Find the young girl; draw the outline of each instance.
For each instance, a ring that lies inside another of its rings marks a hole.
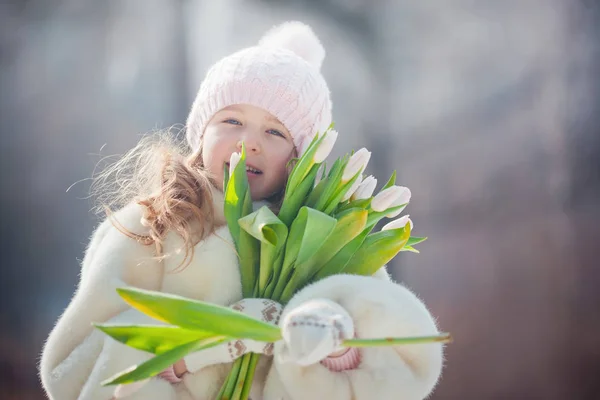
[[[422,302],[406,288],[391,281],[384,267],[373,277],[335,275],[300,290],[284,308],[268,299],[242,299],[238,262],[223,213],[223,171],[232,153],[239,152],[243,141],[247,150],[248,176],[253,200],[277,203],[286,184],[288,160],[299,155],[318,131],[323,131],[331,122],[331,105],[328,88],[319,70],[326,52],[310,28],[296,21],[271,29],[256,47],[244,49],[220,60],[207,73],[189,115],[186,128],[188,149],[148,137],[100,177],[99,186],[116,184],[122,207],[108,217],[94,232],[82,264],[81,279],[75,295],[48,338],[41,359],[40,370],[43,386],[52,400],[87,399],[110,400],[113,396],[131,399],[214,399],[234,360],[248,351],[262,353],[250,395],[253,400],[376,399],[423,399],[433,390],[442,370],[442,344],[430,344],[351,349],[340,347],[341,340],[354,337],[371,338],[433,335],[438,333],[434,320]],[[142,386],[135,384],[119,388],[101,386],[101,382],[122,370],[150,359],[151,355],[116,342],[93,327],[92,323],[155,324],[159,323],[126,305],[114,289],[127,286],[156,290],[228,306],[281,326],[284,340],[270,344],[242,340],[193,353]],[[133,170],[133,176],[123,174]]]

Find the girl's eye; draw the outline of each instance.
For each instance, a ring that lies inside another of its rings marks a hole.
[[[269,132],[271,134],[285,138],[285,135],[281,132],[277,130],[273,129],[271,129],[266,132]]]
[[[240,121],[237,120],[232,118],[230,118],[223,121],[226,123],[236,125],[242,125]]]

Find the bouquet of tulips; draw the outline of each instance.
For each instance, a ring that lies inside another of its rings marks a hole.
[[[225,216],[238,253],[244,298],[268,298],[285,305],[295,293],[308,284],[335,274],[372,275],[401,251],[419,252],[412,246],[426,239],[422,237],[411,237],[412,222],[406,215],[390,222],[378,232],[372,232],[376,224],[384,218],[393,218],[400,214],[410,200],[410,190],[395,185],[395,172],[377,195],[373,196],[377,181],[371,176],[362,178],[371,153],[364,149],[337,159],[328,171],[324,163],[337,138],[337,132],[330,128],[325,132],[315,137],[295,164],[289,177],[281,207],[277,215],[266,206],[254,211],[246,172],[245,151],[232,154],[229,165],[225,167]],[[99,329],[124,344],[155,354],[151,360],[126,370],[102,384],[108,385],[125,384],[144,380],[156,375],[189,353],[202,350],[236,339],[251,339],[264,342],[275,342],[282,339],[279,327],[260,321],[229,308],[173,295],[131,288],[122,288],[117,291],[130,305],[158,320],[171,324],[156,326],[142,325],[130,326],[96,325]],[[249,353],[236,360],[219,394],[219,399],[248,399],[259,354]],[[435,336],[402,338],[349,339],[342,342],[345,347],[363,347],[450,341],[448,333]]]

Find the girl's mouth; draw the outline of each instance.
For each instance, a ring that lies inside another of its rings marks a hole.
[[[247,165],[246,168],[247,174],[257,175],[261,175],[263,172],[260,170],[251,166]],[[229,161],[225,164],[229,167],[230,165]]]

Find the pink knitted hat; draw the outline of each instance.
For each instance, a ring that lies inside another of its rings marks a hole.
[[[202,83],[187,120],[187,140],[194,151],[198,149],[205,127],[215,113],[227,106],[237,104],[248,104],[262,108],[278,118],[290,132],[298,151],[302,151],[318,131],[322,132],[331,124],[331,105],[329,89],[319,69],[325,56],[325,51],[319,40],[310,27],[300,22],[292,21],[275,27],[266,33],[257,46],[244,49],[222,59],[211,67]]]

